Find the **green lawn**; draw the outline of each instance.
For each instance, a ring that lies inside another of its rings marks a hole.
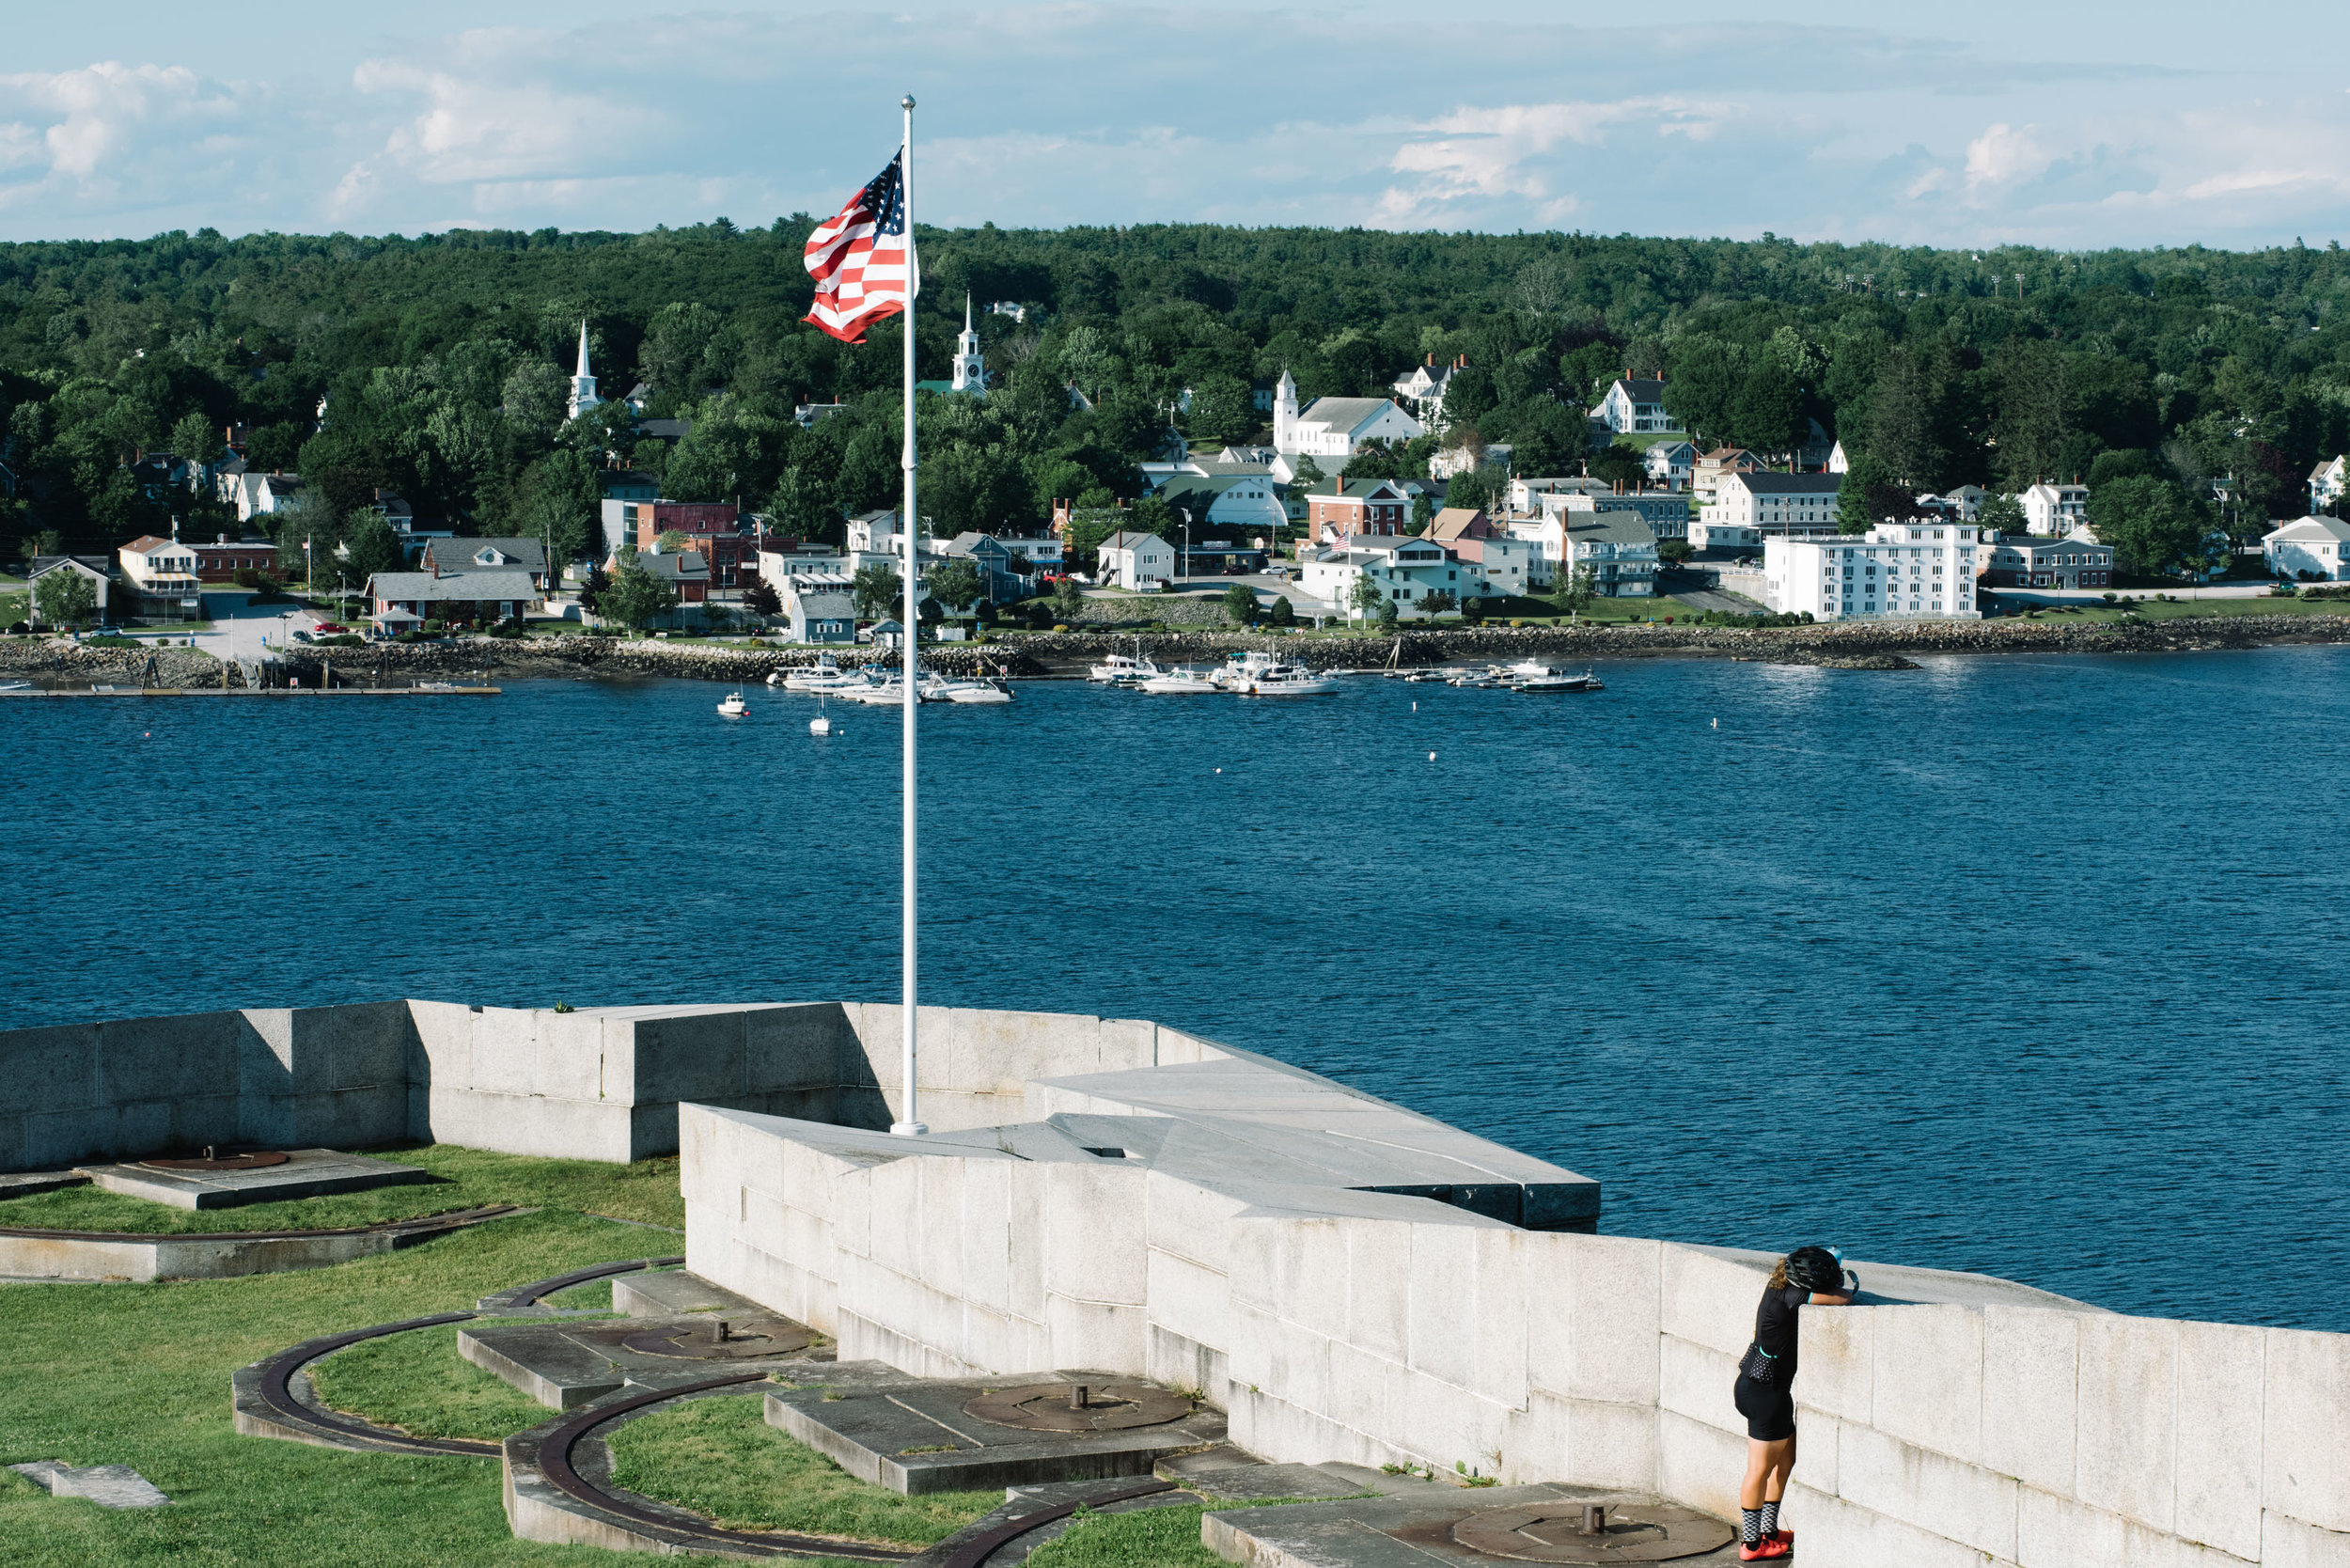
[[[1026,1561],[1035,1568],[1228,1568],[1223,1560],[1201,1544],[1200,1532],[1204,1506],[1160,1507],[1104,1513],[1082,1513],[1065,1533],[1034,1551]]]
[[[497,1439],[544,1421],[556,1414],[491,1373],[462,1360],[455,1345],[458,1329],[516,1320],[483,1318],[469,1324],[410,1331],[363,1342],[311,1364],[308,1370],[318,1395],[330,1406],[422,1437]]]
[[[677,1182],[678,1157],[665,1156],[623,1167],[587,1161],[533,1159],[449,1146],[431,1145],[376,1151],[388,1159],[430,1169],[439,1181],[305,1200],[202,1211],[183,1210],[87,1185],[0,1201],[0,1226],[153,1233],[348,1227],[499,1203],[575,1210],[682,1230],[683,1207]],[[639,1230],[639,1256],[681,1251],[682,1238]]]
[[[500,1507],[498,1466],[478,1460],[351,1453],[234,1434],[228,1398],[229,1372],[304,1338],[470,1306],[481,1294],[580,1266],[668,1250],[671,1237],[553,1208],[446,1236],[403,1251],[323,1270],[225,1280],[150,1284],[0,1285],[0,1465],[39,1459],[133,1466],[175,1499],[172,1508],[112,1513],[83,1500],[53,1499],[13,1475],[0,1475],[0,1537],[12,1568],[228,1568],[228,1564],[319,1568],[467,1568],[495,1564],[613,1564],[609,1552],[513,1541]]]
[[[766,1425],[760,1393],[695,1400],[657,1410],[608,1433],[616,1484],[682,1506],[733,1529],[783,1530],[920,1547],[936,1542],[1005,1502],[1003,1490],[937,1493],[912,1497],[851,1478],[825,1457]]]
[[[2014,619],[2089,623],[2124,621],[2145,622],[2270,616],[2350,616],[2350,600],[2315,601],[2297,598],[2208,599],[2165,603],[2137,595],[2138,604],[2128,611],[2113,605],[2081,606],[2049,606],[2015,619],[2002,614],[1993,619],[2003,620]]]

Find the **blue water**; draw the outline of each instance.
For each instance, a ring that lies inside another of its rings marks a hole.
[[[1603,666],[1604,695],[1539,698],[1358,679],[1331,698],[1280,704],[1027,683],[1009,709],[925,709],[926,1000],[1152,1017],[1301,1064],[1604,1180],[1607,1231],[1778,1248],[1817,1239],[1861,1256],[1998,1274],[2125,1310],[2350,1330],[2342,839],[2350,650],[2298,648],[2184,656],[1940,659],[1904,675],[1659,660]],[[487,700],[11,702],[0,708],[0,770],[16,868],[0,1024],[411,996],[516,1005],[895,996],[898,914],[895,714],[834,707],[842,733],[811,739],[812,699],[753,691],[754,718],[727,725],[707,684],[537,682]]]

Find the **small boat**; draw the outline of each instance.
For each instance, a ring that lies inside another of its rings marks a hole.
[[[1562,669],[1529,663],[1512,667],[1509,689],[1517,692],[1542,695],[1589,691],[1602,689],[1601,685],[1588,671],[1581,675],[1573,675]]]
[[[723,717],[737,718],[747,716],[750,711],[742,692],[738,690],[729,694],[717,707],[717,711]]]
[[[1333,678],[1319,674],[1304,666],[1276,663],[1246,678],[1240,688],[1241,695],[1259,697],[1301,697],[1325,694],[1336,689],[1337,682]]]
[[[1207,672],[1185,666],[1162,671],[1141,682],[1136,689],[1146,693],[1163,695],[1213,694],[1224,690]]]
[[[30,692],[33,688],[30,682],[23,680],[0,680],[0,694],[15,694]]]
[[[862,670],[841,671],[828,653],[820,656],[816,664],[810,666],[774,673],[768,677],[769,684],[778,684],[790,691],[813,693],[842,692],[872,683]]]
[[[832,723],[828,716],[821,714],[810,720],[808,727],[811,735],[820,736],[826,736],[832,733]]]
[[[980,679],[948,682],[940,694],[945,699],[957,704],[982,705],[1009,703],[1014,699],[1009,686],[1000,682]]]
[[[1132,686],[1160,673],[1160,667],[1148,659],[1113,652],[1089,668],[1088,678],[1091,682],[1118,686]]]
[[[1444,682],[1447,678],[1441,671],[1433,669],[1413,670],[1401,678],[1408,683],[1432,683]]]

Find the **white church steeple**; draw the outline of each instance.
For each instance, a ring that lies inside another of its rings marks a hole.
[[[973,323],[971,297],[966,293],[966,322],[959,337],[957,353],[952,373],[952,389],[956,391],[984,391],[987,373],[979,337]]]
[[[591,374],[589,366],[588,322],[582,319],[575,373],[572,378],[569,404],[569,417],[577,418],[581,414],[600,405],[603,400],[597,394],[596,378]]]
[[[1274,445],[1277,451],[1294,456],[1292,427],[1298,422],[1300,416],[1296,384],[1289,369],[1285,367],[1277,387],[1273,411]]]

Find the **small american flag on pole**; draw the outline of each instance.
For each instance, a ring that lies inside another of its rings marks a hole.
[[[817,227],[806,243],[805,265],[816,281],[812,309],[804,319],[842,341],[859,344],[870,322],[905,310],[916,263],[906,217],[901,154],[853,197],[834,218]]]

